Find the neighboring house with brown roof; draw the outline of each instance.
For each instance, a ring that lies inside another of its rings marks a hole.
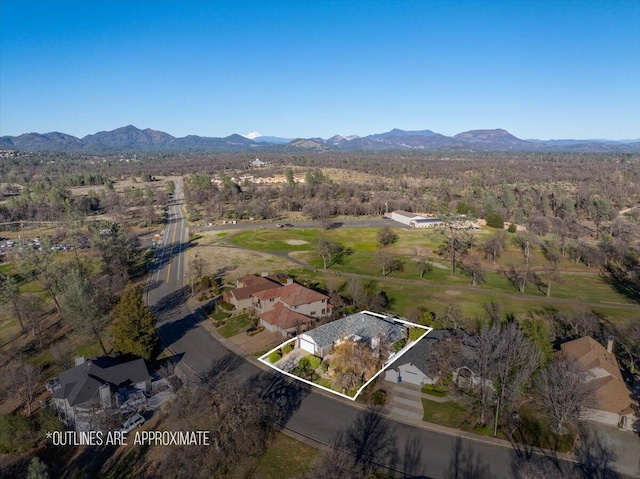
[[[286,337],[290,333],[298,333],[307,328],[309,324],[313,323],[314,319],[287,308],[284,304],[279,302],[273,309],[259,315],[260,323],[266,329],[272,332],[277,332]]]
[[[259,315],[272,310],[278,303],[282,303],[285,307],[300,314],[313,317],[321,317],[331,315],[332,307],[328,301],[328,296],[315,291],[295,283],[290,283],[285,286],[263,290],[252,294],[256,311]]]
[[[278,287],[282,287],[275,276],[268,276],[246,275],[236,280],[237,287],[233,289],[223,292],[223,300],[231,304],[238,310],[254,308],[253,294],[264,290]]]
[[[613,338],[609,339],[607,349],[592,338],[587,336],[562,344],[561,351],[568,357],[578,361],[588,373],[586,380],[595,386],[594,402],[592,406],[586,409],[585,419],[617,426],[626,430],[631,430],[636,419],[630,392],[623,380],[617,360],[613,352]]]

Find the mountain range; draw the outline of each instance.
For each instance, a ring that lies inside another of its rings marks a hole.
[[[302,138],[294,139],[265,136],[253,132],[245,136],[235,134],[222,138],[195,136],[175,137],[164,132],[150,129],[141,130],[131,125],[109,131],[104,131],[78,138],[67,134],[56,132],[42,134],[36,133],[0,137],[0,149],[27,151],[46,151],[100,153],[119,153],[165,151],[245,151],[249,150],[290,151],[308,150],[313,151],[382,151],[405,150],[430,151],[532,151],[549,152],[621,152],[640,153],[640,140],[523,140],[502,129],[474,130],[460,133],[450,137],[428,130],[409,131],[394,129],[388,132],[361,137],[336,135],[328,139],[316,138]]]

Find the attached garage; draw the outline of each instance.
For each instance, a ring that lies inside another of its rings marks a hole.
[[[312,354],[317,355],[318,348],[313,339],[306,334],[301,334],[303,335],[298,336],[298,347]]]

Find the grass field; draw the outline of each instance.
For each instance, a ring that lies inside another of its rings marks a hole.
[[[423,421],[442,425],[454,428],[459,428],[465,421],[469,415],[469,411],[455,402],[450,402],[440,403],[424,398],[422,400],[424,410]]]
[[[253,320],[249,318],[247,314],[239,314],[241,315],[234,316],[225,320],[225,324],[216,330],[222,335],[227,338],[231,337],[246,331],[250,327],[253,325]]]
[[[267,479],[282,479],[303,477],[311,468],[314,461],[320,452],[319,450],[287,436],[281,433],[278,433],[273,443],[269,445],[264,455],[258,460],[253,477]]]

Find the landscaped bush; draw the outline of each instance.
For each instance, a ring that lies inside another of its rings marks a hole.
[[[267,357],[272,364],[275,363],[282,358],[282,353],[278,350],[274,351]]]
[[[306,368],[314,370],[318,368],[319,367],[321,362],[321,358],[318,357],[313,355],[309,355],[304,357],[300,359],[299,366],[302,368]]]
[[[293,349],[293,344],[290,343],[282,348],[283,355],[290,353]]]
[[[387,395],[386,391],[380,389],[376,391],[375,391],[372,396],[372,402],[376,405],[384,405],[386,401]]]
[[[234,306],[231,304],[225,301],[222,301],[218,303],[219,307],[225,310],[229,311],[234,309]]]
[[[409,332],[409,336],[412,341],[414,341],[418,340],[421,336],[425,334],[427,332],[423,329],[419,328],[410,328]]]
[[[393,343],[393,348],[395,352],[399,352],[405,345],[406,344],[406,340],[407,339],[403,338]]]
[[[208,275],[203,275],[200,281],[201,286],[208,289],[209,288],[211,288],[212,284],[212,280],[210,276]]]
[[[448,387],[443,385],[435,385],[425,384],[422,388],[422,392],[428,394],[438,397],[443,397],[447,395],[448,391]]]

